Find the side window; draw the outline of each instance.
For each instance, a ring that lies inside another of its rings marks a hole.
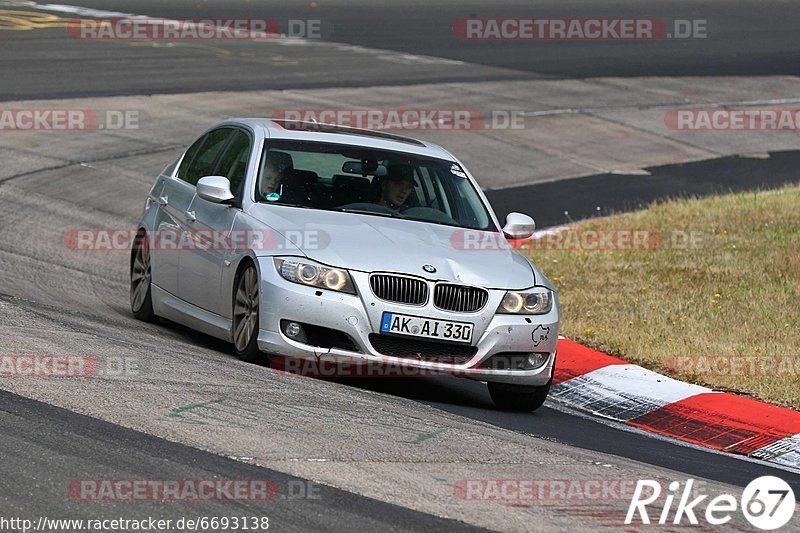
[[[215,164],[222,150],[225,146],[229,137],[234,130],[231,128],[220,128],[209,133],[202,139],[193,145],[187,152],[187,156],[182,163],[180,168],[178,177],[195,186],[199,179],[205,176],[212,175]],[[190,162],[184,168],[184,164],[191,154],[193,156]],[[195,148],[195,145],[199,145],[195,153],[192,154],[188,153]]]
[[[197,140],[194,144],[190,146],[182,160],[176,176],[183,181],[187,181],[188,170],[190,166],[204,142],[209,135],[205,135]]]
[[[251,149],[250,137],[243,131],[237,130],[223,155],[222,155],[214,173],[216,175],[227,177],[231,185],[231,191],[237,198],[241,198]]]

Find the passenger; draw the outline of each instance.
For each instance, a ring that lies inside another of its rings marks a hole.
[[[282,181],[293,168],[293,162],[292,158],[288,153],[270,150],[267,154],[261,178],[261,193],[263,198],[271,193],[278,192]]]

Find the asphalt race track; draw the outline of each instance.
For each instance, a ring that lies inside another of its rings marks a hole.
[[[758,176],[758,185],[766,190],[797,182],[797,169],[800,162],[800,151],[774,152],[766,159],[746,158],[735,156],[697,162],[668,165],[648,169],[652,175],[644,182],[636,176],[605,174],[572,179],[566,184],[561,180],[487,191],[487,195],[497,215],[502,219],[510,212],[520,210],[521,198],[549,198],[547,203],[537,207],[536,222],[542,227],[549,227],[584,219],[642,208],[652,202],[669,198],[700,197],[731,192],[746,191],[753,188],[753,176]]]
[[[171,323],[145,324],[132,318],[129,308],[128,255],[123,252],[93,253],[70,250],[64,233],[73,228],[130,228],[135,224],[152,181],[197,132],[195,122],[152,117],[153,128],[135,132],[15,137],[19,151],[0,146],[7,172],[0,177],[0,354],[76,354],[96,360],[100,372],[88,378],[0,379],[0,518],[179,518],[209,516],[269,516],[270,528],[280,531],[456,531],[480,528],[507,531],[594,531],[603,526],[620,529],[630,499],[618,498],[582,503],[554,501],[521,505],[459,497],[458,484],[469,479],[622,480],[701,481],[710,494],[737,493],[757,476],[774,475],[786,480],[800,495],[800,473],[719,453],[601,422],[552,403],[528,414],[495,411],[484,384],[455,378],[353,379],[324,380],[293,376],[236,360],[229,345]],[[0,68],[0,101],[44,100],[65,108],[66,99],[120,97],[173,94],[169,104],[187,113],[213,113],[178,95],[216,91],[299,90],[315,88],[384,86],[403,94],[405,86],[422,83],[667,76],[795,76],[800,62],[800,5],[789,1],[636,2],[627,0],[603,7],[587,1],[532,3],[439,0],[406,2],[355,0],[307,2],[77,0],[69,5],[162,17],[320,18],[334,28],[325,40],[306,46],[272,43],[262,48],[246,42],[164,45],[132,42],[87,43],[69,37],[58,24],[26,31],[0,31]],[[500,216],[540,194],[551,199],[536,218],[545,226],[590,216],[601,202],[604,212],[629,209],[658,198],[797,183],[798,152],[772,150],[769,158],[728,157],[646,168],[653,178],[645,184],[614,172],[487,191]],[[462,17],[615,16],[709,19],[713,38],[704,41],[621,43],[473,43],[453,38],[451,24]],[[87,501],[69,491],[79,480],[160,480],[270,480],[281,494],[266,501]],[[24,2],[0,2],[0,10],[37,11]],[[736,517],[729,530],[748,531],[749,524]]]
[[[268,515],[274,523],[291,524],[286,529],[301,531],[349,531],[354,523],[366,529],[377,528],[390,531],[449,530],[479,530],[465,525],[328,487],[313,488],[313,498],[304,499],[301,513],[293,499],[312,494],[307,481],[174,443],[1,391],[2,406],[0,414],[4,430],[2,441],[4,460],[0,471],[9,490],[4,499],[4,515],[26,515],[32,508],[47,509],[51,516],[80,516],[85,510],[81,501],[65,500],[63,487],[51,481],[55,478],[81,479],[89,471],[101,471],[112,479],[207,479],[211,478],[269,480],[292,491],[287,498],[276,498],[268,503],[253,501],[231,503],[218,500],[202,504],[178,504],[167,507],[144,503],[151,515],[174,520],[200,512],[208,516],[246,515],[259,517]],[[133,513],[122,504],[113,502],[91,517],[101,519],[121,517]],[[15,492],[11,487],[21,487],[35,483],[35,490]]]
[[[493,2],[448,0],[404,2],[356,0],[321,2],[276,1],[267,3],[217,0],[203,1],[201,9],[194,0],[161,1],[123,0],[113,2],[81,1],[67,4],[155,17],[186,18],[226,18],[321,19],[332,29],[323,46],[274,46],[267,50],[247,43],[183,43],[164,49],[161,45],[137,42],[102,42],[100,47],[72,38],[58,27],[41,30],[35,36],[23,31],[4,42],[3,71],[13,68],[14,76],[5,78],[0,91],[0,99],[191,92],[207,90],[245,90],[275,88],[390,85],[440,81],[544,78],[579,78],[605,76],[656,76],[795,75],[800,58],[796,37],[800,29],[795,2],[768,0],[689,2],[623,0],[601,8],[596,2],[550,0],[532,5],[525,0]],[[708,39],[647,42],[536,42],[474,42],[454,38],[452,25],[464,17],[609,17],[613,16],[708,20]],[[331,56],[332,42],[355,47],[344,57]],[[393,51],[408,55],[387,63],[384,54],[369,53],[372,49]],[[427,61],[413,56],[440,58],[448,61]]]

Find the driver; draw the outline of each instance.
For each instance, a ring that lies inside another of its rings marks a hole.
[[[381,179],[381,196],[378,202],[381,205],[395,211],[399,210],[405,203],[408,199],[413,189],[417,182],[414,177],[414,169],[411,165],[405,164],[394,164],[387,167],[387,175]]]

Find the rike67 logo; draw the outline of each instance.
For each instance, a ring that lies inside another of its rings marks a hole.
[[[796,502],[793,490],[784,480],[773,476],[762,476],[749,483],[738,500],[732,494],[723,494],[710,499],[708,494],[699,494],[693,489],[694,479],[689,479],[682,489],[679,481],[673,481],[668,485],[668,489],[665,493],[660,483],[654,480],[638,480],[624,523],[629,525],[639,520],[643,524],[651,524],[651,518],[648,512],[648,506],[655,504],[651,510],[658,511],[657,518],[653,516],[652,521],[662,525],[669,523],[676,525],[699,525],[698,516],[704,518],[706,523],[713,526],[723,525],[731,521],[734,513],[741,512],[751,525],[762,530],[775,530],[788,524],[794,514]],[[661,503],[662,493],[664,497]]]

